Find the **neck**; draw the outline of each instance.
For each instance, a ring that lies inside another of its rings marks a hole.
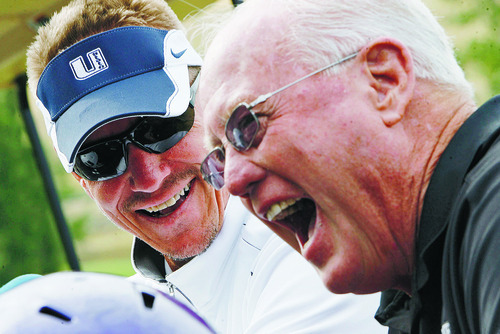
[[[167,263],[172,271],[175,271],[179,269],[193,259],[193,257],[185,259],[173,259],[165,255],[164,256],[164,257]]]
[[[467,119],[476,109],[474,102],[458,93],[444,92],[442,88],[428,82],[420,82],[413,97],[405,117],[407,131],[413,139],[413,146],[410,152],[411,159],[408,166],[412,166],[408,173],[410,184],[409,188],[411,193],[409,206],[412,217],[411,231],[407,231],[409,237],[408,241],[412,242],[412,250],[416,245],[414,244],[423,206],[423,201],[433,172],[440,157],[457,131]],[[408,293],[411,293],[411,274],[402,283],[401,289]],[[412,262],[410,274],[414,269]],[[414,253],[409,257],[413,259]]]
[[[476,109],[474,102],[458,93],[442,92],[435,85],[427,84],[421,90],[421,95],[426,97],[417,101],[417,105],[415,109],[417,113],[426,115],[423,119],[423,124],[427,129],[422,130],[424,133],[416,133],[416,147],[423,148],[417,151],[417,156],[423,157],[421,165],[423,171],[421,178],[417,210],[417,224],[420,219],[420,215],[422,210],[424,197],[432,175],[437,164],[442,154],[455,134],[467,119]]]

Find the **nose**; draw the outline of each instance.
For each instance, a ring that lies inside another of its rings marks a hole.
[[[248,197],[252,190],[253,186],[265,177],[266,170],[253,162],[250,157],[249,152],[242,153],[237,151],[231,147],[226,149],[224,173],[224,183],[230,193],[240,197]]]
[[[167,176],[172,173],[167,160],[160,154],[150,153],[143,150],[133,144],[129,144],[127,147],[128,151],[128,169],[127,173],[130,179],[130,185],[133,191],[148,192],[153,192],[159,189]]]

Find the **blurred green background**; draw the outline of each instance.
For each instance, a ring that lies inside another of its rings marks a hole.
[[[68,2],[60,0],[41,1],[35,0],[0,0],[0,217],[0,286],[12,278],[22,274],[31,273],[42,274],[69,269],[63,249],[43,186],[41,176],[32,152],[32,148],[21,116],[18,96],[19,90],[14,81],[25,71],[25,47],[32,41],[38,22]],[[128,276],[134,273],[130,263],[130,248],[133,237],[116,227],[102,215],[93,201],[89,199],[72,176],[65,173],[56,156],[46,135],[42,119],[38,112],[32,112],[60,201],[64,217],[70,229],[76,252],[82,270],[102,272]],[[500,16],[500,0],[434,0],[425,2],[437,16],[455,43],[457,55],[469,79],[476,89],[477,103],[481,104],[493,95],[500,93],[500,36],[498,20]],[[181,19],[212,2],[208,0],[173,0],[168,2]],[[223,6],[230,5],[229,0],[218,0]]]

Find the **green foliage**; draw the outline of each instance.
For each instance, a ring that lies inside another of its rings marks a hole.
[[[74,219],[70,225],[71,234],[73,238],[73,240],[77,241],[82,240],[86,237],[87,233],[88,223],[90,219],[90,215],[82,215],[84,216],[76,217]]]
[[[126,257],[113,257],[109,258],[105,257],[101,257],[94,259],[90,259],[85,262],[83,268],[85,271],[96,272],[100,272],[112,274],[126,277],[134,275],[135,273],[131,264],[129,255]]]
[[[478,0],[470,1],[468,1],[472,6],[467,10],[456,15],[454,19],[457,23],[463,25],[468,24],[476,20],[481,20],[487,24],[494,29],[496,29],[498,25],[498,18],[500,14],[500,4],[495,0],[488,0],[476,1]],[[450,4],[456,2],[456,0],[447,0]]]
[[[21,274],[32,273],[43,274],[59,270],[64,258],[62,247],[56,233],[55,224],[43,186],[42,179],[33,156],[29,138],[27,137],[17,101],[17,92],[13,89],[0,90],[0,132],[2,136],[0,143],[0,259],[0,285]]]
[[[467,71],[473,72],[475,76],[486,83],[481,87],[483,91],[478,91],[479,101],[481,104],[486,99],[494,95],[500,94],[500,33],[499,29],[500,3],[498,0],[462,0],[456,13],[447,18],[448,22],[453,25],[459,26],[461,31],[466,32],[474,32],[466,37],[462,37],[465,41],[460,41],[463,45],[457,52],[462,65]],[[456,0],[447,0],[449,6],[457,5]]]
[[[480,40],[474,40],[469,44],[468,48],[461,53],[461,58],[465,64],[472,62],[477,64],[478,70],[488,79],[492,93],[496,94],[500,93],[500,40],[493,38],[488,38]]]

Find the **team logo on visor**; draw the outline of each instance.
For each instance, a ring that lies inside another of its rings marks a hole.
[[[90,67],[87,67],[82,56],[80,56],[72,60],[71,60],[69,64],[76,79],[79,80],[84,80],[89,78],[109,68],[108,64],[100,48],[96,48],[86,54],[87,57],[90,63]]]

